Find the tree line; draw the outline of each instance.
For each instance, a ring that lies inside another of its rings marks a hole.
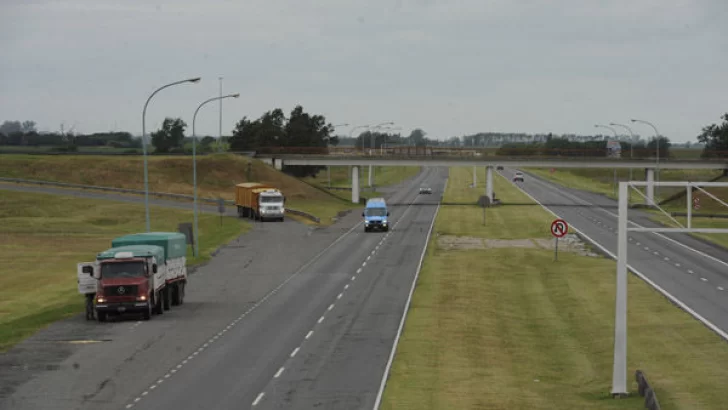
[[[555,137],[549,136],[544,143],[511,143],[503,145],[496,151],[496,155],[509,156],[553,156],[576,157],[605,157],[608,152],[608,141],[574,141],[564,137]],[[659,141],[659,158],[669,158],[671,143],[669,139],[662,136],[658,138],[653,138],[647,142],[641,141],[635,144],[628,142],[620,141],[621,158],[645,158],[654,157],[658,150]]]

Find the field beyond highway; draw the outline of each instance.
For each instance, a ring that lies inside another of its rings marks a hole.
[[[440,212],[404,328],[385,393],[382,409],[476,409],[643,409],[643,399],[637,396],[634,370],[643,370],[654,387],[663,409],[715,409],[724,407],[723,381],[728,377],[728,346],[725,341],[666,300],[644,282],[629,275],[628,385],[634,396],[623,400],[613,400],[610,395],[613,353],[615,262],[592,254],[575,239],[561,241],[558,261],[554,261],[549,226],[554,217],[537,205],[507,205],[532,203],[529,198],[502,177],[495,177],[495,192],[505,205],[487,209],[483,227],[483,210],[473,205],[485,188],[471,189],[471,168],[453,168]]]
[[[143,205],[91,199],[81,199],[68,196],[8,191],[1,191],[0,196],[0,323],[0,352],[53,321],[84,311],[84,298],[77,292],[76,275],[76,263],[94,261],[98,252],[110,247],[112,238],[125,234],[145,231],[145,211]],[[251,225],[234,218],[224,218],[222,225],[218,215],[199,213],[200,258],[193,258],[190,246],[188,252],[188,264],[194,264],[206,261],[214,250],[245,232]],[[178,223],[193,221],[193,212],[150,206],[153,230],[177,231]]]

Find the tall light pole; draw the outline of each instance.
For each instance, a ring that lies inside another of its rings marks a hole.
[[[627,125],[615,123],[611,123],[608,125],[622,127],[628,130],[629,133],[631,138],[630,141],[630,160],[634,159],[633,158],[633,148],[635,141],[634,135],[630,127],[627,126]],[[629,178],[631,182],[633,179],[633,170],[631,167],[629,170]]]
[[[227,98],[238,98],[240,94],[237,93],[229,95],[211,98],[202,102],[195,111],[193,116],[192,129],[193,151],[193,184],[194,208],[193,212],[194,224],[193,231],[194,229],[194,256],[199,256],[198,228],[198,211],[197,188],[196,156],[196,131],[195,127],[196,121],[196,117],[201,107],[210,102]]]
[[[373,127],[370,129],[371,149],[372,156],[375,152],[375,137],[371,130],[371,129],[375,130],[385,125],[394,125],[394,122],[384,122]],[[369,173],[368,177],[369,181],[369,186],[373,191],[374,181],[373,177],[374,169],[371,164],[369,167]]]
[[[659,149],[660,145],[659,142],[660,134],[656,127],[651,123],[647,121],[638,119],[631,119],[631,122],[636,122],[646,124],[652,127],[655,132],[656,152],[656,159],[655,178],[654,178],[656,182],[659,182],[659,168],[660,154]],[[659,197],[659,186],[655,186],[654,188],[657,196]]]
[[[223,145],[222,136],[222,102],[223,98],[219,98],[219,131],[218,136],[219,134],[218,143],[218,152],[222,152],[222,143]],[[222,83],[223,77],[219,77],[219,97],[223,97],[222,90]]]
[[[150,220],[149,199],[148,169],[148,165],[146,143],[145,120],[147,107],[152,97],[162,90],[175,85],[187,83],[196,83],[200,81],[200,77],[178,81],[165,85],[155,90],[147,99],[144,106],[142,116],[142,140],[143,152],[144,174],[145,197],[146,231],[151,232]]]
[[[328,187],[331,188],[331,182],[330,165],[327,165],[327,171],[328,183]],[[347,126],[349,126],[348,122],[343,124],[341,124],[333,125],[334,129],[338,127]]]
[[[619,139],[617,131],[612,127],[604,125],[598,124],[594,126],[600,128],[605,128],[609,129],[614,133],[615,137],[615,138],[619,143]],[[613,194],[616,195],[617,193],[617,170],[615,167],[613,171],[614,172],[613,181]]]

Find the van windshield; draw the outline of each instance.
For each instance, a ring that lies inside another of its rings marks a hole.
[[[365,212],[366,216],[386,216],[387,212],[385,208],[367,208]]]
[[[132,262],[125,262],[103,263],[101,265],[101,278],[125,278],[144,277],[144,263],[139,261]]]

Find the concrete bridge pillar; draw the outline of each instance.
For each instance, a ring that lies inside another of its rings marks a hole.
[[[654,182],[655,170],[656,169],[652,168],[645,169],[646,179],[647,185],[645,190],[645,194],[647,198],[646,205],[651,206],[655,205],[654,197],[655,187],[653,184]]]
[[[360,191],[359,186],[359,172],[360,166],[351,166],[352,173],[351,174],[352,184],[351,182],[352,190],[352,203],[358,204],[360,199],[359,196]]]
[[[487,168],[486,166],[486,190],[485,194],[489,199],[491,204],[493,203],[494,199],[493,176],[493,168],[492,166],[488,166]]]
[[[473,188],[477,187],[477,167],[475,166],[473,166]]]
[[[368,172],[368,187],[372,189],[373,183],[374,167],[371,165],[369,165]]]
[[[274,168],[277,170],[281,171],[283,167],[283,160],[279,158],[274,158],[273,160]]]

